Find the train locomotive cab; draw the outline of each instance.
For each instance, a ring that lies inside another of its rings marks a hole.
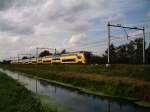
[[[84,64],[86,63],[86,59],[84,53],[77,53],[77,63]]]
[[[65,63],[63,64],[67,63],[65,64],[69,63],[67,64],[72,63],[78,63],[85,64],[86,63],[85,58],[83,53],[73,53],[69,54],[63,54],[61,57],[61,63]]]
[[[80,55],[81,53],[84,61],[83,62],[87,64],[88,62],[89,64],[91,59],[92,53],[87,51],[86,51],[82,51],[81,50]]]

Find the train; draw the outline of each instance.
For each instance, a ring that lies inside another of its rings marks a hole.
[[[86,52],[80,51],[82,52],[75,52],[62,54],[58,54],[52,55],[41,57],[27,59],[23,59],[11,60],[11,64],[84,64],[88,63],[88,60],[90,56],[90,52]]]

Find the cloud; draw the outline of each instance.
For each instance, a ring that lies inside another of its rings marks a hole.
[[[76,33],[72,34],[72,35],[70,39],[69,38],[69,43],[70,47],[76,46],[76,45],[81,43],[86,40],[86,34],[84,33]]]
[[[129,37],[130,35],[129,40],[134,40],[138,38],[143,38],[143,31],[139,30],[138,31],[130,32],[129,35]]]
[[[150,18],[150,12],[147,13],[147,18]]]
[[[55,27],[59,28],[56,30],[64,30],[62,29],[69,30],[71,26],[72,27],[71,30],[74,31],[75,31],[81,28],[81,29],[85,26],[87,26],[86,22],[87,24],[89,20],[96,17],[105,15],[107,14],[105,13],[110,11],[106,9],[107,5],[109,9],[109,2],[105,2],[105,0],[93,0],[91,3],[91,0],[84,0],[80,1],[76,0],[62,0],[59,2],[55,0],[41,0],[40,2],[37,0],[29,0],[25,1],[21,0],[14,0],[14,2],[11,8],[8,9],[0,12],[0,14],[3,19],[4,20],[10,23],[11,23],[12,26],[15,26],[17,24],[19,28],[18,29],[22,28],[23,29],[29,29],[40,23],[45,23],[49,25],[51,27]],[[82,23],[79,25],[80,21]],[[101,10],[99,13],[98,10]],[[10,27],[9,25],[8,23],[8,27]],[[85,24],[84,22],[82,21],[85,21]],[[15,28],[13,27],[12,27],[13,29]],[[74,25],[69,25],[72,24]]]
[[[74,0],[29,0],[0,0],[0,35],[0,39],[6,40],[4,44],[0,40],[0,50],[4,50],[3,51],[4,56],[11,56],[16,54],[17,52],[25,50],[30,50],[34,49],[39,46],[54,47],[58,48],[63,47],[68,47],[74,45],[78,45],[88,37],[87,32],[89,29],[95,27],[95,20],[98,19],[101,21],[106,18],[114,22],[121,22],[125,19],[123,12],[116,9],[118,6],[122,6],[124,3],[117,2],[117,0]]]
[[[0,10],[5,10],[9,8],[10,6],[11,8],[11,4],[12,5],[14,0],[1,0],[0,3]]]
[[[113,15],[109,16],[107,20],[105,21],[109,22],[108,21],[113,24],[120,24],[124,22],[125,18],[126,17],[122,14],[115,14],[117,15]]]

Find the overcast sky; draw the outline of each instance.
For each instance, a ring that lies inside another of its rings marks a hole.
[[[71,48],[75,50],[92,50],[97,53],[101,54],[107,46],[106,42],[107,38],[107,22],[109,21],[113,24],[120,24],[128,26],[145,26],[146,32],[150,32],[150,0],[0,0],[0,60],[8,57],[13,56],[20,52],[30,52],[34,53],[36,47],[47,47],[60,49],[67,48]],[[135,31],[132,32],[126,31],[130,33],[137,34],[140,33]],[[146,41],[149,42],[148,36],[146,33]],[[101,42],[98,44],[99,40]]]

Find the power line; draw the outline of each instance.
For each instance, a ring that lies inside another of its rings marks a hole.
[[[105,39],[104,41],[104,39],[101,41],[97,41],[84,44],[81,44],[77,46],[74,46],[70,48],[71,47],[65,48],[68,49],[73,49],[73,47],[80,48],[84,46],[88,46],[98,44],[102,43],[100,44],[104,44],[108,41]],[[113,40],[119,40],[124,38],[126,36],[118,36],[120,37],[116,36],[112,36],[112,35],[110,36],[115,38],[111,39],[111,40],[115,41]],[[142,34],[138,34],[130,36],[129,35],[130,39],[136,39],[137,37],[133,37],[136,36],[140,35]],[[147,34],[150,33],[150,32],[145,33]],[[138,38],[142,38],[143,37],[139,37]]]
[[[84,46],[85,44],[85,46],[90,44],[94,44],[106,42],[108,41],[105,39],[101,40],[99,40],[87,43],[84,44],[84,43],[77,45],[80,46]],[[122,39],[126,36],[118,36],[120,37],[116,36],[111,35],[111,37],[116,37],[112,39],[115,40],[117,38],[118,39]],[[143,34],[136,34],[134,35],[127,35],[131,38],[134,38],[134,36],[140,36]],[[145,34],[150,34],[150,32],[146,32]],[[65,49],[67,49],[71,48],[69,47],[67,48]],[[74,47],[76,47],[75,45]],[[139,38],[140,37],[138,37],[138,38]]]
[[[111,38],[110,32],[110,28],[113,27],[121,28],[125,29],[136,30],[144,32],[143,33],[143,64],[145,64],[145,28],[143,27],[144,28],[135,27],[131,27],[123,26],[120,24],[115,25],[111,24],[110,23],[109,21],[107,27],[108,25],[108,64],[110,64],[110,36]],[[127,33],[127,32],[126,31],[126,33]],[[128,37],[128,34],[127,35]]]
[[[64,49],[71,50],[78,50],[78,51],[83,48],[87,48],[101,46],[107,46],[103,44],[106,44],[107,40],[103,39],[102,41],[96,41],[88,43],[82,44],[75,46],[74,46],[70,48],[70,47]],[[125,37],[123,36],[118,37],[116,36],[110,36],[115,38],[111,39],[112,41],[119,40],[123,39]],[[136,39],[137,37],[135,37],[133,36],[137,36],[142,34],[137,34],[129,37],[131,38],[129,39],[131,42],[131,39]],[[150,32],[145,33],[147,34],[150,33]],[[139,37],[138,38],[142,38],[143,37]],[[100,45],[100,43],[101,43],[101,44]]]

